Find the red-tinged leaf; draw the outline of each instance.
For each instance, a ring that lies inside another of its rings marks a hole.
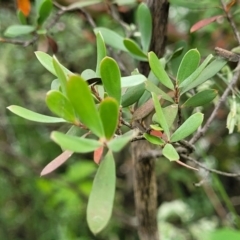
[[[21,10],[23,14],[27,17],[29,14],[31,9],[31,5],[30,0],[17,0],[17,6],[18,10]]]
[[[213,22],[214,22],[220,18],[224,16],[222,15],[216,15],[218,16],[214,16],[210,18],[204,19],[201,20],[196,23],[191,27],[190,31],[191,33],[196,31],[208,25]]]
[[[232,6],[235,5],[236,1],[237,0],[231,0],[226,6],[225,8],[226,12],[229,12]]]
[[[48,36],[47,37],[48,43],[53,53],[56,54],[58,51],[58,45],[54,39]]]
[[[152,130],[150,131],[150,135],[157,136],[155,137],[160,137],[160,139],[163,135],[162,131]]]
[[[94,162],[97,164],[99,164],[103,154],[104,146],[102,146],[100,147],[94,151]]]
[[[67,150],[65,151],[53,160],[41,171],[40,176],[43,176],[48,174],[54,171],[55,170],[69,159],[73,153],[72,151]]]

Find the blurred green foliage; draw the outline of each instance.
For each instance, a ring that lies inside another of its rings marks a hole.
[[[91,156],[75,155],[62,167],[54,174],[49,177],[40,178],[39,173],[46,164],[60,153],[61,149],[50,140],[49,135],[51,131],[61,125],[45,125],[28,122],[12,114],[6,110],[7,106],[14,104],[20,105],[38,112],[50,114],[45,105],[45,94],[50,87],[52,76],[43,68],[34,55],[36,45],[25,48],[14,45],[0,43],[0,118],[0,204],[1,208],[0,217],[0,239],[13,240],[46,240],[57,239],[61,240],[114,239],[125,239],[132,240],[137,239],[136,230],[132,227],[135,223],[134,218],[128,217],[134,215],[131,172],[131,160],[127,151],[118,155],[117,166],[117,190],[113,215],[111,222],[107,229],[97,237],[93,236],[88,229],[86,221],[86,205],[96,167],[92,161],[88,160]],[[218,181],[204,171],[197,174],[160,158],[157,162],[157,168],[159,188],[159,202],[163,203],[159,211],[159,224],[163,240],[174,239],[204,240],[227,239],[235,240],[239,239],[239,234],[231,228],[237,228],[236,215],[240,213],[239,201],[240,191],[238,179],[219,177]],[[187,48],[197,48],[205,56],[213,51],[214,46],[219,45],[231,50],[236,44],[228,23],[214,23],[193,34],[188,33],[189,28],[197,21],[203,18],[218,14],[222,11],[216,7],[220,1],[205,1],[200,5],[192,4],[175,0],[170,10],[170,17],[173,31],[169,31],[169,42],[168,49],[175,48],[178,41],[183,40],[187,43]],[[51,32],[52,36],[56,39],[59,50],[57,54],[58,59],[73,72],[81,72],[86,68],[94,68],[96,52],[94,39],[90,28],[75,12],[64,15]],[[239,164],[240,138],[238,132],[230,135],[225,127],[228,108],[227,103],[219,113],[206,138],[202,139],[197,146],[199,156],[211,167],[227,171],[240,170]],[[17,22],[16,15],[11,5],[0,5],[0,29],[1,35],[8,26]],[[109,16],[104,14],[96,19],[99,26],[109,27],[113,29],[119,29]],[[221,203],[223,214],[220,218],[211,202],[217,199],[211,194],[213,189],[216,194],[217,198]],[[202,179],[206,180],[210,188],[193,186]],[[207,115],[211,113],[212,106],[206,106]],[[225,87],[223,82],[215,84]],[[239,22],[239,13],[235,19]],[[214,229],[225,227],[215,232]]]

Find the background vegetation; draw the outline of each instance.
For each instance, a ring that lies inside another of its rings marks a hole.
[[[99,236],[94,237],[88,229],[86,221],[86,205],[92,182],[97,166],[90,160],[91,156],[74,155],[66,164],[49,177],[40,178],[39,173],[46,164],[61,152],[60,148],[49,139],[50,130],[56,129],[58,125],[45,125],[32,123],[18,117],[7,111],[6,107],[13,104],[21,105],[38,112],[49,114],[44,102],[45,94],[51,83],[52,77],[39,63],[34,55],[37,45],[25,47],[0,42],[0,117],[0,204],[1,208],[0,217],[0,238],[8,240],[32,239],[45,240],[57,239],[62,240],[109,239],[113,240],[122,239],[137,239],[135,224],[132,190],[131,167],[131,160],[127,150],[118,156],[117,165],[117,190],[112,219],[108,227]],[[162,184],[159,190],[159,201],[161,205],[159,209],[159,223],[163,240],[172,239],[192,239],[196,240],[211,239],[240,239],[240,220],[239,216],[240,208],[240,197],[239,178],[220,177],[201,170],[199,174],[171,163],[161,158],[157,162],[158,182]],[[237,44],[227,22],[216,22],[190,35],[189,29],[196,21],[221,13],[219,1],[203,1],[199,3],[175,0],[171,2],[167,52],[175,48],[180,41],[185,41],[188,48],[198,48],[203,57],[213,52],[215,46],[231,49]],[[95,57],[96,53],[94,33],[86,20],[79,13],[66,13],[50,32],[57,42],[58,48],[57,56],[65,66],[74,72],[80,72],[87,67],[95,66]],[[216,120],[210,129],[206,138],[200,140],[197,146],[199,154],[208,166],[224,171],[233,172],[240,170],[239,160],[240,156],[239,133],[228,134],[226,127],[226,118],[229,111],[229,102],[226,102],[219,112]],[[1,1],[0,6],[0,27],[1,35],[8,26],[17,22],[15,4],[9,1]],[[94,10],[93,15],[95,21],[98,26],[106,26],[118,31],[122,30],[114,19],[104,11]],[[123,9],[124,17],[131,21],[134,17],[134,4]],[[218,86],[221,90],[226,87],[225,83],[219,78]],[[211,113],[213,106],[206,106],[207,115]],[[236,14],[234,18],[239,27],[240,16]],[[193,185],[201,180],[205,183],[199,187]],[[232,8],[239,9],[239,2]],[[234,69],[234,65],[230,64],[230,69]]]

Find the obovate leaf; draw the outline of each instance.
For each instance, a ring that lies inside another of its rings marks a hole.
[[[113,136],[116,130],[118,123],[119,110],[117,101],[113,98],[109,97],[106,97],[100,104],[99,109],[100,115],[102,122],[105,134],[106,139],[111,139]]]
[[[97,58],[96,75],[98,77],[100,77],[100,64],[103,58],[106,57],[106,49],[105,45],[101,32],[97,32],[96,34],[97,48]]]
[[[75,115],[74,109],[72,105],[68,99],[60,92],[56,90],[52,90],[48,92],[46,98],[46,103],[49,109],[54,113],[65,120],[73,123],[77,123],[78,121]]]
[[[118,34],[116,32],[106,28],[102,27],[99,27],[94,29],[95,35],[97,32],[101,32],[102,35],[104,40],[105,44],[110,46],[116,49],[123,50],[121,51],[127,52],[129,52],[128,51],[124,45],[123,42],[124,38]]]
[[[35,27],[34,26],[26,25],[14,25],[10,26],[5,30],[4,35],[6,37],[12,38],[20,36],[29,34],[35,31]]]
[[[42,25],[49,16],[51,14],[52,8],[52,1],[50,0],[41,0],[41,2],[38,7],[38,17],[37,21],[39,25]]]
[[[202,106],[206,104],[211,102],[217,95],[218,94],[217,90],[211,89],[207,89],[209,90],[206,90],[199,92],[195,95],[191,97],[181,106],[182,108],[187,107],[193,107]]]
[[[145,133],[143,135],[146,140],[151,143],[157,145],[163,145],[165,143],[161,138]]]
[[[109,96],[115,98],[117,101],[119,105],[121,101],[121,74],[118,66],[116,61],[113,59],[109,57],[105,57],[101,62],[100,67],[100,72],[103,84],[105,89]]]
[[[87,69],[85,70],[81,73],[81,77],[85,80],[92,79],[92,78],[96,78],[97,77],[96,72],[91,69]]]
[[[132,56],[137,56],[139,58],[144,61],[147,61],[147,56],[141,49],[137,43],[131,39],[125,38],[123,42],[124,44],[124,45],[128,51],[132,54],[134,55]]]
[[[175,161],[179,160],[180,156],[179,158],[179,155],[176,150],[173,146],[173,145],[168,143],[168,144],[165,145],[162,151],[163,156],[164,156],[171,161]]]
[[[91,152],[98,148],[102,146],[102,143],[96,140],[83,138],[84,137],[79,137],[68,135],[65,134],[60,132],[55,131],[51,133],[51,139],[59,145],[65,150],[74,151],[72,152],[81,153],[86,153]]]
[[[149,49],[152,35],[152,20],[151,13],[148,7],[145,3],[141,3],[138,7],[136,16],[137,20],[138,27],[141,34],[141,42],[143,50],[143,52],[145,52],[147,53]]]
[[[197,49],[191,49],[185,54],[180,64],[177,75],[177,79],[178,85],[182,82],[194,72],[197,68],[199,64],[200,60],[200,54]]]
[[[115,164],[113,156],[110,150],[101,162],[98,170],[94,179],[92,189],[89,198],[87,209],[87,219],[88,225],[91,231],[95,234],[99,233],[107,224],[110,219],[112,213],[112,209],[114,200],[116,176],[115,175]]]
[[[171,80],[161,64],[158,58],[154,52],[150,52],[149,54],[148,52],[148,56],[150,67],[154,74],[162,84],[172,90],[174,89],[174,86]]]
[[[86,126],[95,134],[99,137],[104,137],[104,131],[100,117],[95,104],[89,88],[87,83],[79,76],[71,76],[68,81],[67,84],[67,96],[75,110],[76,114],[78,115],[81,122]]]
[[[116,137],[108,142],[107,145],[110,150],[114,152],[118,152],[126,146],[132,139],[138,135],[138,131],[137,130],[133,130],[128,132],[127,132],[124,134],[120,136]]]
[[[153,99],[156,112],[157,117],[157,121],[163,129],[166,135],[167,135],[167,139],[171,138],[170,137],[170,133],[167,121],[166,120],[166,119],[158,99],[155,93],[152,93],[152,95]]]
[[[134,75],[133,75],[125,77],[121,77],[121,87],[123,88],[127,87],[131,87],[136,86],[146,81],[147,80],[145,76],[141,74],[136,74]]]
[[[194,88],[203,83],[211,78],[223,68],[227,63],[227,62],[225,59],[221,58],[217,58],[208,65],[194,81],[187,86],[182,89],[181,93],[183,93],[189,90]]]
[[[55,69],[53,65],[53,58],[47,54],[43,52],[39,51],[36,51],[35,54],[40,63],[50,72],[54,75],[57,76]],[[60,65],[64,71],[67,75],[73,75],[73,73],[66,68],[60,64]]]
[[[53,66],[55,70],[57,76],[61,86],[61,89],[64,95],[66,96],[66,91],[67,77],[65,72],[64,71],[63,67],[59,62],[56,57],[54,57],[52,58],[53,62]]]
[[[196,131],[198,127],[202,124],[203,120],[203,114],[199,112],[192,115],[176,130],[172,135],[170,139],[171,142],[176,142],[181,140],[185,138],[191,134],[195,131]]]
[[[19,116],[28,120],[37,122],[46,123],[52,123],[67,122],[64,119],[60,118],[43,115],[32,111],[19,106],[14,105],[10,105],[12,106],[7,107],[10,111]]]

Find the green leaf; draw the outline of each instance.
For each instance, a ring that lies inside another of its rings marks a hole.
[[[151,81],[147,80],[145,83],[146,88],[149,92],[153,92],[158,95],[159,95],[164,99],[172,103],[174,103],[173,99],[167,94],[158,87],[153,83]]]
[[[10,105],[12,106],[7,107],[10,111],[19,116],[28,120],[37,122],[46,123],[52,123],[67,122],[64,119],[60,118],[53,117],[40,114],[29,110],[19,106],[14,105]]]
[[[138,8],[137,10],[136,19],[137,17],[137,22],[141,36],[141,43],[143,48],[143,52],[148,52],[150,45],[152,34],[152,20],[151,13],[148,7],[145,3],[141,3]]]
[[[94,179],[92,189],[89,198],[87,209],[87,219],[88,225],[91,231],[95,234],[99,233],[107,224],[109,222],[112,212],[113,205],[115,192],[115,184],[116,180],[115,171],[115,164],[113,156],[110,150],[101,162],[98,170]]]
[[[74,151],[72,152],[81,153],[85,153],[92,152],[98,148],[102,146],[102,143],[96,140],[83,138],[84,137],[79,137],[68,135],[65,134],[60,132],[55,131],[51,133],[51,139],[59,145],[65,150]]]
[[[17,11],[17,16],[19,21],[22,25],[26,25],[27,23],[26,18],[22,11],[20,10]]]
[[[191,134],[195,131],[196,131],[198,127],[202,124],[203,120],[203,114],[199,112],[192,115],[172,134],[170,141],[172,142],[176,142],[185,138]]]
[[[122,97],[122,101],[121,104],[123,108],[126,107],[127,107],[133,104],[138,101],[144,92],[145,90],[143,82],[142,84],[140,84],[136,86],[128,88]]]
[[[218,93],[217,90],[211,89],[207,89],[209,90],[206,90],[199,92],[195,95],[191,97],[181,106],[182,108],[187,107],[195,107],[202,106],[209,103],[216,97]]]
[[[10,26],[5,30],[4,35],[6,37],[12,38],[20,36],[29,34],[35,31],[35,27],[34,26],[26,25],[12,25]]]
[[[150,52],[148,55],[149,62],[151,69],[154,74],[162,84],[172,90],[174,90],[174,86],[171,80],[164,69],[155,53],[154,52]]]
[[[163,156],[164,156],[171,161],[176,161],[180,159],[179,155],[174,147],[170,144],[166,144],[163,149],[162,152]]]
[[[98,114],[97,108],[95,104],[89,88],[87,83],[79,76],[72,76],[69,79],[68,83],[67,81],[67,95],[70,101],[79,117],[81,122],[86,126],[95,134],[99,137],[104,137],[104,132],[99,113]]]
[[[69,122],[75,123],[79,122],[78,121],[75,116],[74,109],[69,100],[60,92],[56,90],[52,90],[48,92],[46,98],[46,103],[49,109],[54,113],[60,117],[64,119]]]
[[[58,90],[59,92],[60,87],[60,83],[58,79],[54,79],[51,83],[51,90]]]
[[[35,54],[40,63],[50,72],[54,75],[57,76],[55,69],[53,65],[53,58],[47,54],[43,52],[39,51],[36,51]],[[73,75],[73,73],[66,68],[60,64],[60,65],[64,71],[65,73],[65,74],[69,75]]]
[[[97,77],[100,77],[100,64],[103,58],[106,57],[106,49],[105,45],[101,32],[97,32],[96,34],[97,48],[97,62],[96,73]]]
[[[99,3],[103,1],[104,0],[87,0],[85,1],[78,1],[74,3],[69,5],[67,8],[67,10],[71,10],[80,9],[84,7],[85,7]]]
[[[145,133],[143,135],[146,140],[151,143],[157,145],[163,145],[165,143],[161,138]]]
[[[183,93],[189,90],[194,88],[203,83],[211,78],[223,68],[227,63],[227,62],[225,59],[221,58],[217,58],[208,65],[194,81],[187,86],[186,86],[182,89],[181,93]]]
[[[170,105],[162,109],[163,111],[163,113],[168,124],[169,128],[171,128],[177,116],[178,110],[178,106],[177,104],[174,104]]]
[[[106,28],[102,27],[99,27],[94,29],[95,35],[97,32],[101,32],[102,35],[104,40],[105,44],[110,46],[116,49],[124,51],[124,52],[128,52],[128,51],[124,45],[123,42],[124,38],[118,34],[116,32]]]
[[[132,139],[138,135],[138,131],[136,130],[132,130],[120,136],[116,137],[108,142],[107,145],[110,150],[114,152],[118,152],[124,148]]]
[[[191,49],[185,54],[180,64],[177,75],[177,79],[178,85],[182,82],[194,72],[197,68],[199,64],[200,60],[200,54],[197,49]]]
[[[61,89],[64,95],[66,96],[66,91],[67,77],[62,65],[59,62],[55,56],[51,59],[53,60],[53,65],[58,78],[61,86]]]
[[[105,134],[106,139],[111,139],[113,136],[117,128],[118,122],[119,110],[117,101],[113,98],[107,97],[100,103],[99,109],[100,115],[102,122]]]
[[[81,73],[81,77],[85,80],[92,79],[92,78],[96,78],[97,77],[96,72],[91,69],[86,69]]]
[[[155,93],[152,93],[152,95],[153,99],[156,112],[157,118],[157,120],[160,125],[163,129],[166,135],[167,135],[167,139],[171,138],[170,137],[170,133],[169,129],[168,124],[165,117],[157,96]]]
[[[137,43],[131,39],[125,38],[123,42],[124,44],[124,45],[129,52],[135,56],[139,57],[144,60],[146,61],[147,60],[147,56],[141,49]]]
[[[136,86],[146,81],[147,80],[145,76],[141,74],[135,74],[137,75],[133,75],[125,77],[121,77],[121,87],[123,88],[127,87],[131,87]]]
[[[100,65],[100,72],[103,84],[105,89],[109,96],[115,98],[117,101],[119,105],[121,101],[121,74],[118,66],[116,61],[113,59],[109,57],[105,57],[102,61]]]
[[[38,25],[42,25],[49,16],[51,14],[52,8],[52,1],[50,0],[42,0],[39,6],[38,11],[38,20],[37,18]]]

